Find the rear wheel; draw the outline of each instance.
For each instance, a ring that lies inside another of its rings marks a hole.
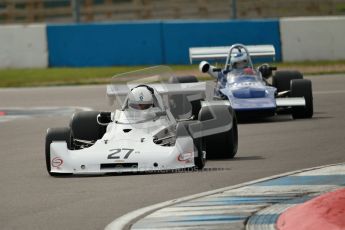
[[[298,71],[277,71],[273,77],[272,80],[272,84],[277,90],[277,92],[281,92],[290,90],[290,88],[291,80],[298,79],[303,79],[303,75]]]
[[[299,79],[297,80],[293,80],[291,81],[291,85],[290,96],[293,97],[304,97],[306,104],[305,106],[298,106],[292,107],[292,117],[295,119],[307,118],[311,118],[313,115],[313,103],[312,88],[312,84],[310,80],[303,79]]]
[[[192,102],[187,101],[187,96],[183,95],[173,95],[169,98],[173,101],[172,109],[171,107],[173,113],[175,110],[177,113],[181,113],[182,114],[187,111],[187,112],[191,110],[191,112],[194,117],[194,119],[197,119],[199,111],[200,111],[201,107],[201,100],[190,101]],[[198,79],[194,76],[174,76],[169,79],[169,83],[193,83],[198,82]],[[177,108],[176,109],[176,110],[173,109]]]
[[[190,75],[192,76],[173,76],[169,79],[169,83],[191,83],[198,82],[198,79],[194,76]]]
[[[203,138],[204,147],[206,151],[208,158],[221,158],[225,159],[232,158],[236,155],[238,147],[238,136],[237,121],[236,116],[234,111],[231,107],[227,106],[222,106],[216,105],[218,106],[208,106],[202,108],[199,114],[199,120],[202,121],[213,119],[212,110],[218,114],[224,114],[229,113],[232,118],[232,128],[227,131],[204,137]]]
[[[52,176],[65,175],[67,174],[56,173],[52,173],[51,170],[51,165],[50,148],[50,144],[54,141],[66,141],[67,145],[67,146],[70,150],[72,147],[72,138],[71,131],[69,127],[64,127],[62,128],[49,128],[47,131],[45,143],[45,152],[46,166],[48,173]]]

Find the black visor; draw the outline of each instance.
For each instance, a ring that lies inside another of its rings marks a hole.
[[[132,103],[128,105],[131,106],[129,107],[139,110],[145,110],[153,106],[151,105],[153,104],[136,104]]]

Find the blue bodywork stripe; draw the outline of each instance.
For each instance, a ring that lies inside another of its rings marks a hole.
[[[235,111],[254,111],[269,110],[274,110],[277,108],[275,107],[262,107],[258,108],[234,108]]]

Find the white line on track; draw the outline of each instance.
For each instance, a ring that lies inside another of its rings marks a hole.
[[[60,114],[66,115],[70,115],[75,112],[79,110],[80,111],[89,111],[93,109],[87,107],[71,106],[67,106],[65,107],[0,107],[0,112],[5,112],[5,114],[1,115],[0,118],[0,122],[5,122],[14,120],[19,119],[28,119],[37,116],[47,116],[62,115]]]

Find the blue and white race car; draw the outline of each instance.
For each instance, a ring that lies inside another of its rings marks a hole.
[[[304,79],[302,74],[297,71],[278,71],[272,76],[272,72],[277,67],[272,67],[265,63],[255,70],[251,58],[256,57],[275,57],[275,48],[271,45],[245,46],[241,44],[235,44],[230,47],[210,47],[190,48],[190,60],[215,60],[226,59],[225,65],[222,69],[211,65],[206,61],[201,61],[199,68],[202,73],[207,73],[217,80],[217,85],[214,91],[214,97],[221,100],[228,100],[239,118],[244,117],[271,116],[282,113],[290,113],[294,119],[303,118],[311,118],[313,115],[313,107],[312,84],[310,80]],[[272,77],[271,84],[268,80]]]

